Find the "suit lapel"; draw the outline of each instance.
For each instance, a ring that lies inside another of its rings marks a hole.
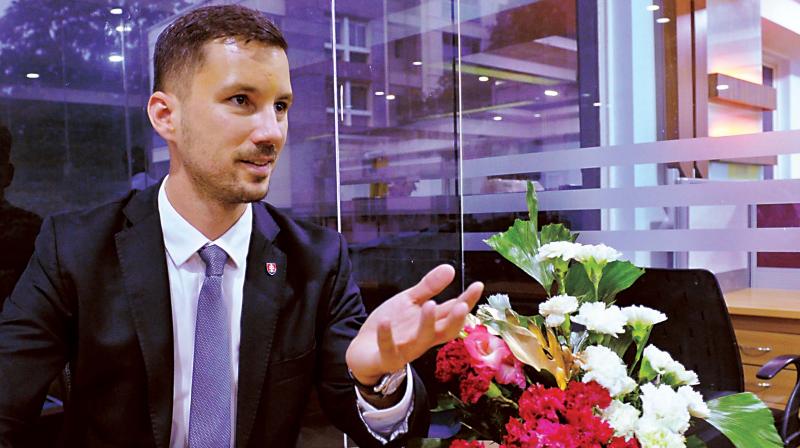
[[[276,328],[282,306],[289,298],[286,278],[288,265],[286,254],[274,244],[279,228],[262,203],[253,203],[253,228],[248,253],[242,307],[240,352],[236,428],[236,446],[246,447],[251,433],[263,391],[264,382]],[[275,263],[276,269],[274,275],[269,275],[266,268],[266,263]]]
[[[147,379],[147,400],[156,447],[167,447],[170,437],[172,413],[173,379],[173,342],[169,282],[162,231],[157,206],[157,195],[159,184],[134,195],[123,211],[132,225],[115,236],[118,256],[144,362]]]

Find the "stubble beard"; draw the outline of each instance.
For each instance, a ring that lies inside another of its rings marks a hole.
[[[268,191],[269,177],[267,181],[267,186],[263,191],[247,188],[245,179],[239,182],[234,168],[228,173],[217,171],[195,162],[193,157],[184,157],[183,166],[197,192],[202,196],[220,204],[233,206],[260,201],[265,197]],[[200,152],[190,130],[185,125],[183,133],[185,137],[187,148],[191,148],[189,153],[196,155],[212,154],[216,149],[211,148],[203,148]]]

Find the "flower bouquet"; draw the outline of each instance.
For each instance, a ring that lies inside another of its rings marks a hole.
[[[583,245],[575,242],[577,237],[561,224],[551,224],[537,230],[537,197],[530,183],[526,197],[530,220],[517,220],[508,231],[492,236],[485,242],[540,283],[550,298],[539,305],[538,315],[526,316],[514,312],[506,295],[493,295],[469,317],[459,337],[443,346],[437,353],[436,377],[448,391],[440,396],[435,412],[456,414],[458,422],[447,439],[427,440],[422,446],[481,447],[486,440],[504,447],[705,447],[700,438],[686,436],[694,418],[706,420],[738,447],[782,447],[770,410],[753,393],[739,393],[707,401],[694,388],[702,380],[663,350],[647,343],[652,327],[667,320],[662,312],[642,306],[617,307],[614,303],[615,295],[633,284],[645,271],[623,259],[618,251],[604,245]]]

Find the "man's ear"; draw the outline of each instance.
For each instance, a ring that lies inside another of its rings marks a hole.
[[[150,97],[147,106],[147,110],[148,116],[153,127],[159,135],[167,141],[172,142],[176,141],[177,135],[177,130],[180,129],[180,112],[179,110],[180,104],[176,96],[160,91],[156,91]]]

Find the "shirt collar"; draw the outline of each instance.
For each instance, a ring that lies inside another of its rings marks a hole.
[[[168,199],[165,188],[169,176],[167,175],[159,188],[158,199],[158,206],[165,247],[176,266],[180,267],[190,259],[200,249],[208,244],[214,244],[223,249],[237,268],[243,266],[247,256],[253,220],[252,204],[249,204],[240,218],[221,236],[216,241],[211,241],[187,221],[177,212]]]

